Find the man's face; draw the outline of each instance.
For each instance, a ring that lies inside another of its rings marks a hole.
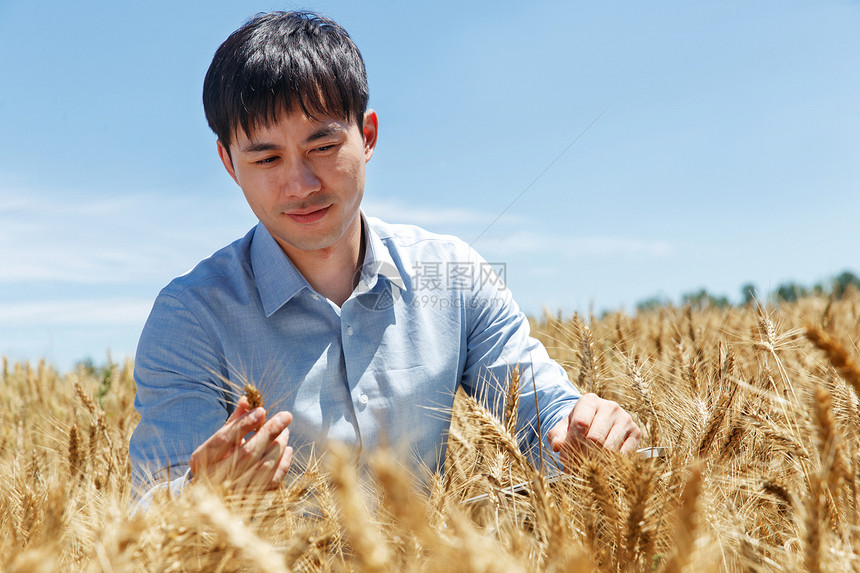
[[[239,129],[230,146],[230,156],[219,140],[218,145],[219,154],[227,170],[241,188],[252,210],[288,255],[300,255],[299,251],[333,250],[356,238],[349,235],[360,232],[357,216],[364,189],[365,165],[372,156],[376,141],[378,122],[375,112],[369,110],[365,116],[363,130],[354,121],[325,117],[314,120],[299,112],[283,113],[277,122],[257,129],[250,135]]]

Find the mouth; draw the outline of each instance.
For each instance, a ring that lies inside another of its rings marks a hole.
[[[316,222],[323,218],[331,206],[332,205],[328,205],[321,208],[314,207],[309,209],[295,211],[284,213],[295,222],[301,224],[308,224]]]

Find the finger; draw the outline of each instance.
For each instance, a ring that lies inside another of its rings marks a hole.
[[[292,416],[290,412],[283,411],[277,413],[258,429],[254,436],[247,441],[242,448],[245,454],[255,459],[259,458],[265,454],[275,440],[281,437],[282,432],[287,434],[282,439],[281,448],[285,447],[288,436],[288,427],[292,420]]]
[[[293,452],[293,447],[284,447],[282,450],[279,446],[269,451],[264,457],[241,473],[237,473],[236,486],[250,490],[270,490],[277,489],[283,482],[291,464]]]
[[[252,432],[256,431],[266,420],[266,413],[263,408],[259,407],[246,412],[234,420],[225,424],[219,431],[222,431],[231,443],[235,444],[239,444],[245,436]]]
[[[622,446],[620,451],[624,454],[632,454],[636,452],[639,445],[640,438],[641,432],[637,426],[630,433],[624,442]]]
[[[570,422],[568,428],[568,434],[576,433],[584,438],[587,434],[597,413],[600,400],[595,394],[586,394],[579,398],[570,415]]]
[[[620,451],[623,445],[634,429],[631,425],[622,423],[616,423],[611,429],[603,444],[604,448],[611,451]]]
[[[255,429],[265,417],[265,413],[262,408],[257,408],[240,416],[221,427],[200,446],[192,455],[192,462],[196,457],[198,468],[192,470],[195,474],[199,472],[199,465],[208,465],[214,461],[222,460],[231,453],[247,434]]]
[[[291,464],[293,449],[287,445],[289,437],[289,428],[285,428],[272,442],[268,448],[263,458],[255,468],[254,473],[258,475],[262,483],[266,489],[273,489],[278,487],[284,479]]]
[[[209,463],[210,458],[221,459],[226,453],[222,454],[221,457],[213,457],[219,455],[217,450],[212,449],[212,444],[208,441],[213,437],[210,437],[193,452],[190,461],[190,466],[193,476],[201,472],[201,467]],[[239,418],[247,413],[249,409],[249,405],[246,397],[242,396],[228,418],[225,422],[225,426],[234,424]],[[242,445],[245,442],[243,437],[238,445]]]
[[[560,452],[563,445],[568,431],[569,417],[566,416],[563,420],[559,421],[547,434],[547,439],[553,452]]]
[[[246,396],[242,395],[236,405],[233,411],[228,418],[225,423],[229,424],[237,419],[242,415],[250,410],[251,408]]]
[[[287,447],[290,433],[289,432],[289,427],[283,429],[281,433],[273,440],[272,448],[279,446],[281,451]],[[290,419],[291,421],[291,414]]]
[[[611,402],[606,401],[599,405],[587,430],[582,436],[586,441],[592,444],[603,445],[606,441],[612,429],[616,422],[618,406]]]
[[[190,458],[191,473],[195,475],[209,474],[209,466],[227,457],[237,446],[241,444],[244,437],[248,432],[243,430],[259,423],[256,419],[260,416],[260,412],[247,412],[235,418],[231,415],[227,422],[195,449]]]
[[[281,484],[284,480],[290,467],[292,459],[293,451],[293,447],[286,447],[282,453],[278,466],[273,477],[273,485],[276,487]]]

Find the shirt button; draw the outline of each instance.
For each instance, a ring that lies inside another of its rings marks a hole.
[[[365,405],[368,403],[368,396],[364,394],[362,394],[359,398],[359,400],[360,404]]]
[[[319,300],[319,296],[315,294],[312,294],[313,301],[314,299],[315,301]]]
[[[348,326],[347,329],[347,334],[348,336],[352,336],[353,334],[353,328],[350,326]],[[362,403],[366,403],[366,400],[365,402]]]

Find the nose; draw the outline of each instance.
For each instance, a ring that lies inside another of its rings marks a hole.
[[[321,186],[320,181],[312,167],[304,160],[298,158],[286,164],[284,178],[283,191],[287,197],[303,198],[319,190]]]

